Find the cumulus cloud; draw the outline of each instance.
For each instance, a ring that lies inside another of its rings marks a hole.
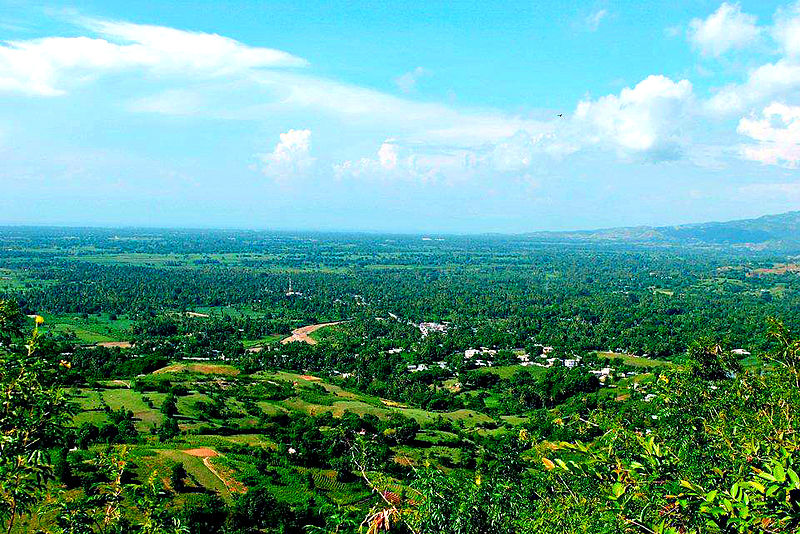
[[[625,88],[617,95],[608,95],[595,100],[584,100],[578,104],[573,120],[586,128],[581,134],[583,142],[616,148],[620,153],[628,155],[638,155],[650,160],[665,160],[674,159],[680,155],[684,135],[682,130],[693,101],[692,84],[687,80],[674,81],[667,77],[659,75],[651,75],[632,88]]]
[[[687,123],[696,111],[692,85],[688,80],[677,81],[653,74],[632,88],[625,88],[620,93],[581,101],[572,117],[546,122],[483,114],[449,116],[445,113],[435,116],[440,127],[386,140],[373,156],[344,161],[333,166],[336,176],[387,179],[454,180],[469,176],[475,176],[490,179],[497,174],[526,172],[537,164],[558,159],[589,147],[596,147],[614,152],[622,158],[654,162],[678,159],[685,155],[688,136],[685,132]]]
[[[787,8],[779,9],[775,15],[775,21],[772,26],[763,28],[763,32],[771,35],[780,57],[773,61],[765,63],[751,69],[743,82],[730,84],[720,89],[706,102],[706,109],[715,114],[732,114],[750,110],[755,106],[761,106],[773,100],[793,100],[800,89],[800,1]]]
[[[310,129],[297,130],[291,129],[288,131],[280,134],[280,139],[272,152],[260,155],[259,158],[262,164],[261,171],[267,176],[279,181],[285,181],[306,175],[315,162],[315,158],[311,156],[311,139],[312,133]]]
[[[797,168],[800,163],[800,106],[790,106],[780,103],[774,103],[764,108],[761,118],[744,118],[739,121],[737,132],[750,138],[758,143],[743,146],[741,154],[744,159],[760,162],[764,164],[781,166],[789,168]]]
[[[705,56],[719,56],[732,49],[741,49],[755,42],[759,37],[761,31],[757,24],[757,17],[742,12],[739,4],[730,4],[724,1],[717,10],[705,19],[694,19],[690,22],[689,39]]]
[[[163,27],[93,19],[80,21],[91,37],[53,37],[0,44],[0,88],[48,97],[66,93],[75,85],[107,73],[125,71],[129,77],[150,73],[158,82],[153,94],[137,94],[127,102],[127,111],[254,121],[278,114],[336,121],[352,129],[390,137],[371,154],[337,164],[337,175],[400,177],[426,180],[443,179],[454,180],[478,174],[524,172],[542,158],[561,158],[587,147],[606,149],[625,157],[652,161],[674,159],[682,154],[685,118],[693,111],[692,85],[686,80],[677,81],[654,75],[620,93],[580,102],[574,115],[561,119],[533,119],[531,115],[422,102],[292,69],[306,65],[304,60],[282,51],[249,46],[224,36]],[[281,179],[308,173],[313,166],[310,129],[286,131],[272,151],[260,156],[265,174]],[[419,67],[396,80],[401,90],[412,92],[417,80],[429,72]],[[608,15],[601,10],[593,14],[598,24]]]
[[[418,81],[423,77],[430,73],[422,67],[417,67],[411,71],[405,73],[395,79],[395,83],[401,92],[406,93],[411,93],[416,90]]]
[[[707,109],[713,113],[724,114],[739,112],[752,106],[793,92],[800,88],[800,64],[785,57],[775,62],[764,64],[750,71],[745,82],[740,84],[732,84],[723,88],[710,98],[706,105]]]
[[[18,92],[40,96],[57,96],[66,93],[65,87],[75,80],[81,80],[120,70],[141,68],[160,74],[173,73],[184,75],[221,76],[260,68],[291,67],[305,66],[306,61],[282,51],[248,46],[229,38],[214,34],[185,31],[166,27],[90,19],[83,22],[97,37],[50,37],[21,41],[12,41],[0,44],[0,90]]]

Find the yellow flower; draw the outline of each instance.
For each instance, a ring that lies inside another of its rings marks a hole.
[[[529,436],[528,431],[524,428],[520,430],[519,435],[519,440],[524,442],[529,440]]]
[[[60,363],[60,365],[68,369],[72,368],[71,367],[71,363],[65,360],[61,360]]]
[[[479,473],[475,478],[475,484],[479,486],[481,483],[481,476]]]
[[[36,325],[40,325],[44,323],[44,319],[42,316],[38,315],[35,316],[35,321]]]
[[[547,470],[551,470],[555,468],[555,464],[549,459],[543,456],[542,461],[542,462]]]

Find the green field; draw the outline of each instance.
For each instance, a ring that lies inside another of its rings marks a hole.
[[[618,360],[622,363],[634,367],[656,367],[671,368],[678,367],[674,363],[667,361],[650,359],[624,353],[617,353],[608,351],[610,352],[597,352],[597,356],[603,358],[608,358],[612,360]]]
[[[130,318],[120,316],[113,320],[109,314],[101,314],[84,316],[77,314],[46,314],[41,314],[45,320],[43,329],[50,332],[74,335],[80,343],[89,344],[126,341],[131,339],[133,322]]]

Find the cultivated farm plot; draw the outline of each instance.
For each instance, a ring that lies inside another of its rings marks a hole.
[[[164,449],[158,451],[158,454],[171,461],[177,463],[182,463],[190,478],[204,488],[211,491],[219,493],[222,498],[229,502],[232,500],[232,495],[224,481],[207,466],[204,457],[190,454],[178,449]]]
[[[275,448],[276,444],[269,440],[267,436],[260,434],[236,434],[228,436],[216,435],[184,435],[172,442],[176,443],[180,443],[183,448],[195,448],[208,447],[216,449],[237,445],[246,445],[252,447],[262,447]]]
[[[143,432],[147,432],[154,425],[161,425],[163,421],[163,416],[157,409],[151,408],[146,404],[142,397],[142,393],[129,389],[107,389],[102,392],[103,398],[110,408],[115,411],[121,409],[132,411],[136,420],[135,424],[138,431]]]
[[[240,370],[231,365],[210,363],[176,363],[157,370],[151,373],[155,375],[164,374],[175,374],[188,373],[203,374],[218,375],[235,376],[239,374]]]
[[[84,423],[90,423],[99,425],[107,421],[108,417],[103,407],[102,395],[100,391],[92,389],[82,389],[77,391],[75,395],[71,395],[70,399],[76,406],[77,412],[73,417],[73,425],[78,426]]]
[[[53,333],[74,334],[80,342],[88,344],[122,342],[131,339],[133,321],[122,316],[113,320],[109,314],[90,315],[85,318],[81,315],[74,314],[66,315],[44,314],[44,329]]]
[[[369,497],[371,492],[359,482],[342,482],[337,479],[337,472],[333,470],[311,469],[307,471],[312,473],[314,488],[321,491],[336,504],[342,506],[358,502]]]
[[[434,422],[439,416],[452,421],[463,421],[465,427],[472,427],[493,421],[488,415],[472,410],[464,409],[451,412],[433,412],[421,409],[387,405],[380,398],[355,392],[348,391],[338,386],[326,382],[316,377],[287,372],[280,372],[260,373],[256,376],[271,379],[281,380],[294,383],[301,389],[318,384],[326,389],[330,396],[320,403],[308,401],[309,397],[304,395],[305,398],[297,397],[274,403],[274,405],[293,411],[298,411],[315,416],[329,412],[338,418],[346,412],[351,412],[361,416],[368,414],[374,415],[382,419],[388,418],[393,412],[416,420],[422,425]],[[513,366],[523,370],[523,367]]]

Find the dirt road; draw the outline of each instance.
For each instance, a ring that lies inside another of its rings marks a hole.
[[[308,335],[321,328],[339,324],[343,321],[338,321],[336,322],[323,323],[305,326],[292,331],[292,335],[283,339],[280,343],[285,344],[292,342],[304,342],[313,345],[319,343]]]

